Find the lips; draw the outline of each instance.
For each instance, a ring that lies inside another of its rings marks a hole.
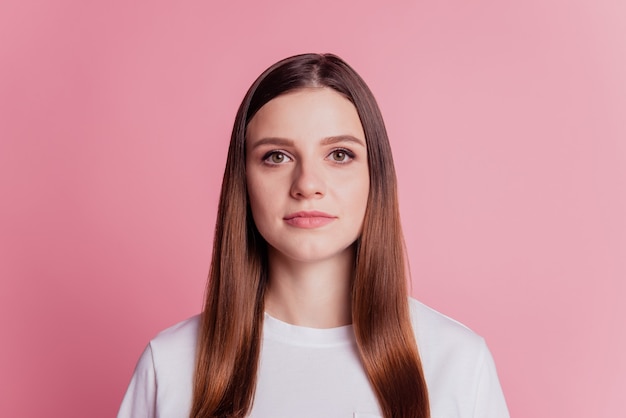
[[[286,223],[295,227],[308,229],[317,228],[328,224],[334,221],[338,217],[319,211],[300,211],[288,215],[283,218]]]

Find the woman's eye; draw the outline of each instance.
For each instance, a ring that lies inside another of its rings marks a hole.
[[[270,164],[274,164],[275,165],[284,163],[290,161],[290,158],[282,152],[274,151],[265,157],[264,161],[265,161]]]
[[[330,155],[331,159],[335,162],[342,163],[348,162],[353,156],[349,151],[341,149],[337,149],[339,150],[334,150]]]

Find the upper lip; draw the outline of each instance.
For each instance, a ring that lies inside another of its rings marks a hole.
[[[287,220],[300,217],[305,218],[323,217],[328,218],[335,218],[335,216],[329,214],[324,212],[313,210],[315,211],[300,211],[289,214],[284,217],[285,220]]]

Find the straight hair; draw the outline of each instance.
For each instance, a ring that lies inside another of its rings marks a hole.
[[[262,106],[277,96],[308,87],[325,87],[333,89],[351,101],[357,110],[365,134],[370,182],[368,201],[361,234],[355,244],[355,272],[352,281],[352,322],[361,361],[385,418],[430,418],[427,388],[409,313],[405,254],[400,221],[397,193],[397,183],[391,150],[382,116],[371,91],[358,74],[340,58],[331,54],[302,54],[279,61],[261,74],[247,92],[237,112],[231,138],[219,202],[211,265],[207,285],[198,342],[191,418],[224,417],[244,417],[250,412],[254,398],[263,325],[264,295],[268,275],[267,244],[258,231],[252,218],[246,185],[245,156],[246,131],[248,123]]]

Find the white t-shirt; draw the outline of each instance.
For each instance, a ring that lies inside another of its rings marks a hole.
[[[250,417],[347,417],[382,417],[377,400],[359,359],[352,325],[329,329],[317,329],[291,325],[265,314],[256,392]],[[464,326],[415,300],[409,299],[411,316],[427,384],[432,418],[508,418],[509,416],[492,357],[483,339]],[[188,418],[192,399],[193,378],[199,321],[198,315],[163,331],[151,341],[140,358],[118,414],[118,418]]]

